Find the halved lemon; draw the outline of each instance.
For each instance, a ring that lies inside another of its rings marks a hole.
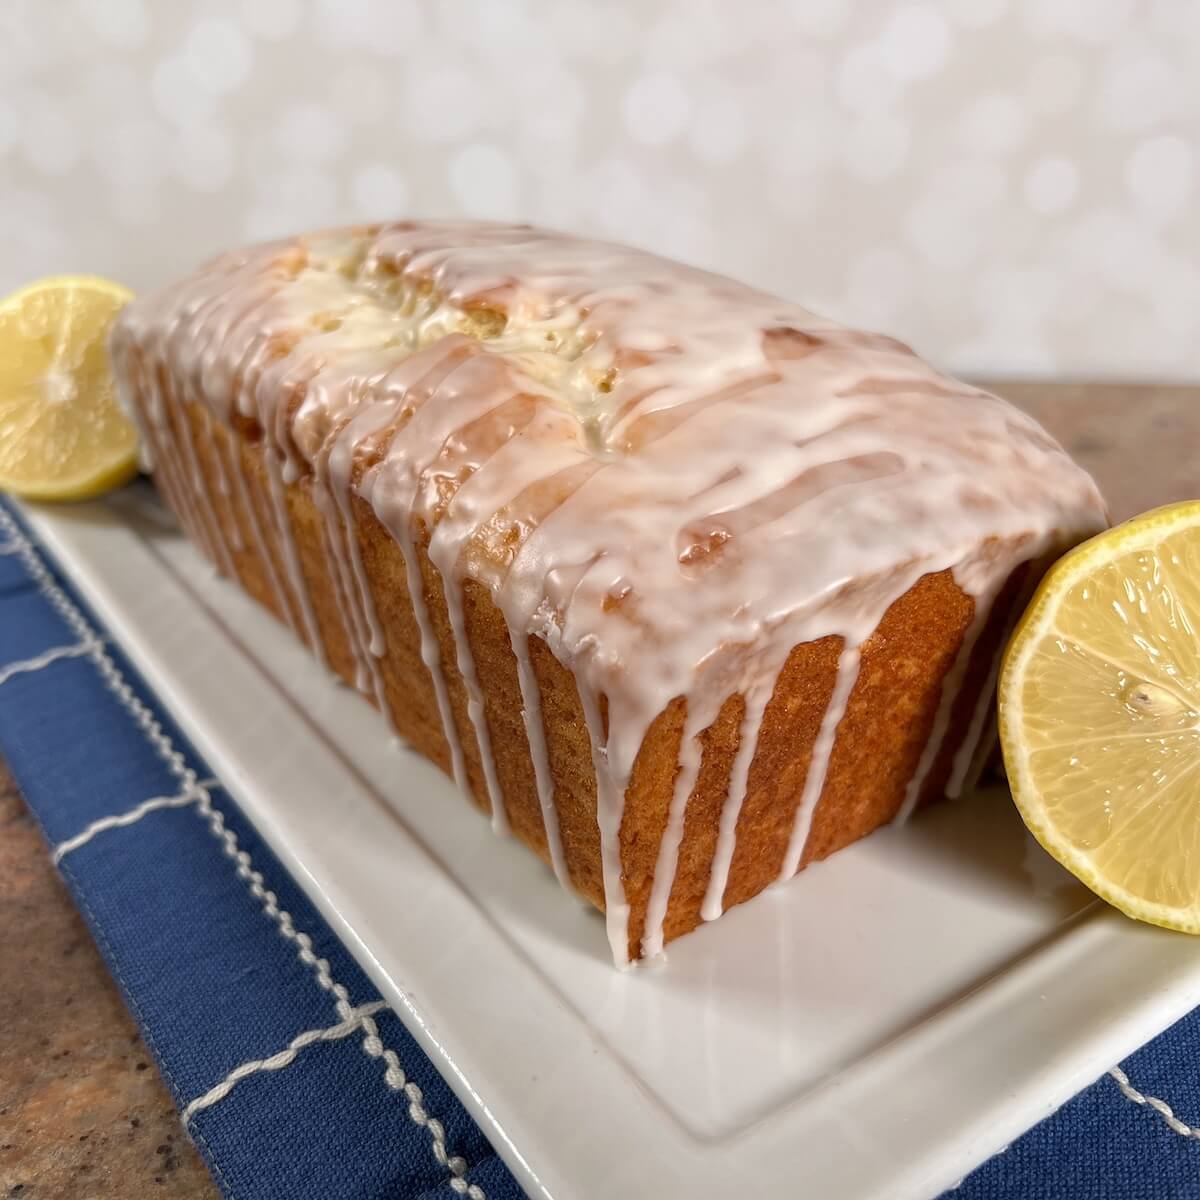
[[[1134,919],[1200,934],[1200,500],[1159,508],[1101,534],[1066,555],[1050,570],[1006,650],[999,686],[1000,729],[1006,767],[1016,803],[1027,826],[1046,850],[1092,890]]]
[[[137,433],[116,398],[106,346],[107,335],[117,313],[133,297],[127,289],[106,280],[88,276],[57,276],[35,282],[0,301],[0,489],[38,500],[75,500],[88,498],[124,483],[137,471]]]

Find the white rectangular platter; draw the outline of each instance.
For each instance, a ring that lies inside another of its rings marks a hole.
[[[1200,953],[1194,941],[1130,923],[1096,902],[1034,845],[999,789],[927,811],[906,828],[883,831],[670,946],[668,962],[623,973],[613,969],[600,918],[561,893],[549,870],[518,844],[500,840],[436,769],[389,737],[382,721],[233,585],[216,577],[142,486],[102,503],[62,510],[28,509],[30,521],[242,806],[448,1079],[532,1198],[595,1200],[649,1195],[711,1200],[767,1194],[889,1200],[934,1196],[1200,1001]]]

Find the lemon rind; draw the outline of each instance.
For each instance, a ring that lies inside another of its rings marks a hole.
[[[70,288],[91,290],[122,301],[126,303],[133,299],[133,292],[124,286],[100,276],[85,274],[58,274],[37,279],[0,298],[0,310],[18,306],[32,296],[40,292]]]

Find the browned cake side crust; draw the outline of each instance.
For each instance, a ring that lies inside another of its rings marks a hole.
[[[842,721],[801,865],[824,858],[896,817],[934,723],[945,676],[954,663],[975,610],[973,601],[945,571],[923,577],[893,604],[862,650],[861,670]],[[794,647],[767,708],[737,827],[736,847],[724,895],[725,908],[746,901],[775,881],[781,870],[817,732],[835,683],[841,638],[829,637]],[[228,545],[242,586],[263,606],[302,631],[298,601],[290,592],[272,517],[261,445],[215,422],[208,409],[173,401],[163,427],[177,440],[181,421],[189,421],[199,463]],[[447,773],[451,754],[438,715],[432,679],[420,656],[420,637],[400,548],[365,502],[353,496],[353,523],[370,590],[387,643],[380,669],[392,721],[403,738]],[[543,719],[567,869],[575,889],[602,910],[604,898],[591,745],[574,677],[540,639],[530,638],[531,656],[542,695]],[[547,861],[549,853],[524,725],[516,664],[503,617],[482,585],[466,581],[466,629],[477,667],[501,790],[512,832]],[[623,882],[630,907],[629,954],[638,958],[653,876],[679,761],[686,702],[679,698],[656,718],[642,744],[626,796],[620,839]],[[702,767],[688,803],[678,865],[664,926],[667,941],[698,926],[741,725],[742,698],[734,694],[702,736]],[[286,488],[287,504],[326,659],[337,674],[353,685],[354,666],[323,541],[323,525],[307,476]],[[1026,565],[1007,582],[974,649],[946,739],[922,789],[922,801],[941,794],[999,645],[1015,591],[1033,568]],[[421,576],[441,655],[473,800],[486,812],[489,802],[439,575],[426,555],[427,536],[418,540]],[[234,491],[223,492],[214,482],[229,475],[239,461],[271,564],[258,552],[250,515]],[[198,506],[181,504],[174,490],[188,481],[160,480],[167,501],[184,522]],[[267,571],[281,581],[292,612],[280,612]],[[214,559],[210,531],[187,530]]]

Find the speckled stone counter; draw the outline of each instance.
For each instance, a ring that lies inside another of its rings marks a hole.
[[[51,863],[39,833],[6,772],[0,764],[0,1196],[36,1200],[135,1200],[139,1197],[210,1198],[218,1194],[182,1128],[169,1097],[104,966]],[[1200,494],[1200,388],[1022,384],[992,386],[1035,414],[1097,478],[1108,497],[1114,521],[1155,505]]]
[[[187,1200],[217,1197],[217,1190],[187,1137],[171,1100],[106,969],[47,854],[44,841],[5,768],[0,763],[0,1197],[33,1200],[128,1200],[144,1196],[167,1196]]]
[[[1092,472],[1107,499],[1114,522],[1159,505],[1178,500],[1200,497],[1200,387],[1134,386],[1115,384],[986,384],[1036,416],[1082,465]]]

